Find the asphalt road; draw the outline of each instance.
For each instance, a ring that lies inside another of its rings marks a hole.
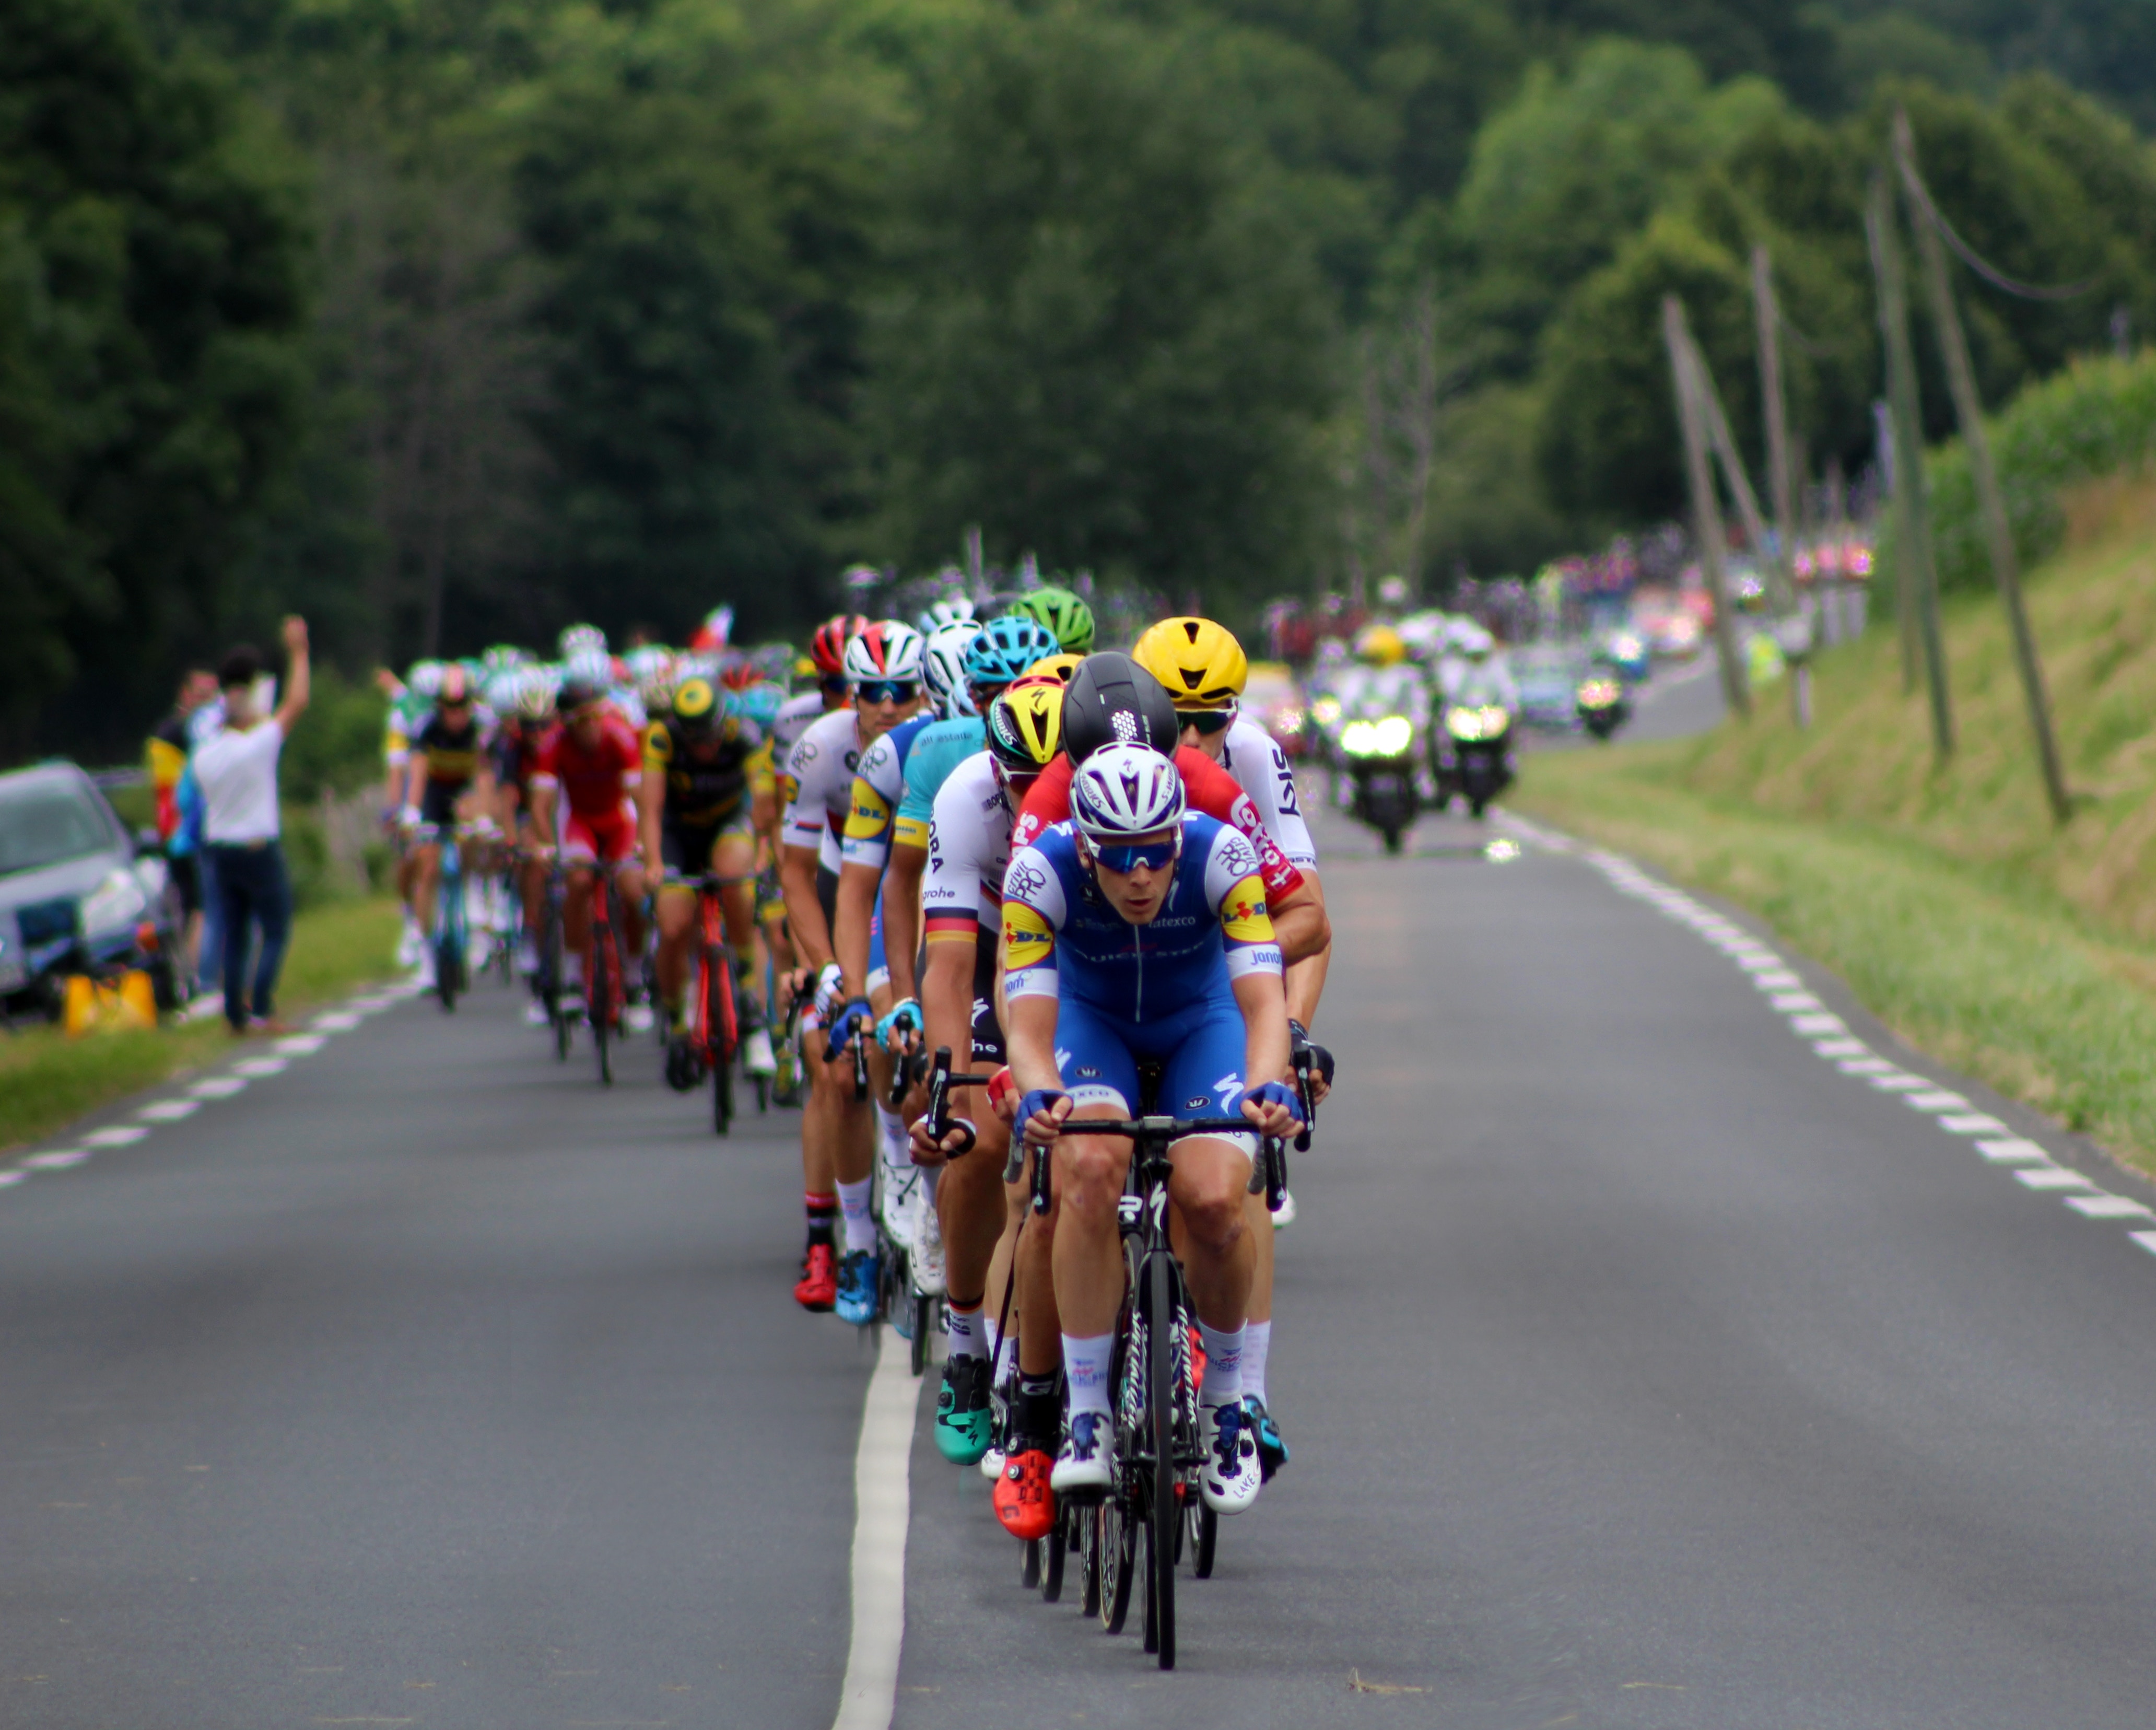
[[[1295,1458],[1250,1516],[1224,1525],[1218,1577],[1183,1585],[1175,1675],[1060,1606],[1024,1596],[979,1476],[935,1457],[922,1403],[913,1447],[897,1723],[1902,1727],[2143,1726],[2156,1697],[2156,1508],[2146,1491],[2156,1425],[2156,1260],[2133,1238],[2150,1192],[1966,1083],[1937,1098],[1843,1065],[1943,1073],[1898,1050],[1814,968],[1789,982],[1693,902],[1659,908],[1622,870],[1460,819],[1426,819],[1399,860],[1330,819],[1322,831],[1339,951],[1319,1031],[1342,1053],[1342,1090],[1295,1176],[1301,1219],[1283,1235],[1272,1394]],[[403,1002],[198,1113],[0,1193],[0,1725],[829,1725],[847,1663],[855,1450],[871,1353],[850,1328],[792,1311],[798,1178],[783,1116],[721,1145],[642,1058],[604,1095],[582,1053],[565,1070],[487,994],[454,1019]]]

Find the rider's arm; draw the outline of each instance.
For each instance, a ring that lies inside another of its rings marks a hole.
[[[311,673],[309,642],[305,622],[296,615],[289,616],[283,624],[283,639],[287,652],[287,674],[283,698],[273,718],[281,734],[289,738],[295,722],[309,705],[311,696]]]
[[[1007,1035],[1007,1049],[1014,1083],[1021,1092],[1062,1090],[1062,1081],[1055,1058],[1056,1001],[1051,998],[1024,998],[1012,1004]]]
[[[1328,951],[1331,939],[1329,921],[1312,875],[1302,875],[1294,887],[1287,891],[1267,891],[1274,930],[1286,961],[1294,964]]]
[[[536,773],[530,782],[532,840],[535,850],[543,855],[552,852],[556,830],[555,811],[559,793],[558,783],[551,773]]]
[[[927,850],[895,840],[884,880],[883,907],[885,952],[895,1000],[914,997],[921,988],[915,978],[915,966],[921,946],[921,893],[927,856]]]
[[[831,936],[816,893],[816,875],[819,859],[819,848],[789,844],[781,849],[779,874],[798,965],[814,973],[834,959]]]
[[[835,918],[831,945],[841,968],[845,994],[850,998],[865,997],[870,947],[870,930],[881,874],[878,868],[848,861],[841,865],[835,900]]]
[[[671,739],[663,722],[654,722],[646,730],[642,745],[643,776],[636,789],[639,836],[646,859],[657,869],[663,858],[661,828],[667,777],[671,752]]]
[[[424,749],[414,749],[411,754],[407,767],[403,806],[409,809],[421,809],[428,779],[428,754]]]
[[[1281,937],[1283,956],[1286,964],[1286,994],[1289,1015],[1307,1029],[1314,1024],[1329,967],[1331,944],[1329,921],[1326,914],[1322,882],[1315,869],[1305,869],[1304,885],[1316,903],[1317,917],[1326,921],[1323,942],[1313,949],[1291,949],[1286,936]],[[1280,934],[1281,920],[1276,911],[1274,919],[1276,935]]]

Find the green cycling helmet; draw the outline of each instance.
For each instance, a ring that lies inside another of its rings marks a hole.
[[[1093,613],[1084,598],[1067,588],[1049,585],[1027,593],[1014,601],[1010,610],[1034,617],[1054,634],[1063,652],[1082,656],[1091,654],[1096,633]]]

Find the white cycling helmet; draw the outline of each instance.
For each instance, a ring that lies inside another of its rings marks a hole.
[[[408,671],[406,681],[408,689],[415,698],[431,704],[439,696],[442,688],[444,665],[438,660],[424,660],[413,664]]]
[[[515,709],[521,716],[530,721],[542,720],[552,711],[554,706],[554,683],[544,669],[534,666],[521,670],[517,675],[514,700]]]
[[[843,661],[844,676],[854,682],[880,680],[921,681],[924,675],[925,640],[919,631],[900,620],[887,619],[873,623],[847,642]]]
[[[1127,841],[1177,827],[1185,811],[1185,795],[1182,778],[1173,760],[1148,746],[1135,743],[1115,743],[1099,747],[1087,756],[1073,774],[1070,793],[1071,816],[1076,829],[1090,839],[1102,842]]]
[[[587,649],[573,653],[566,658],[564,670],[567,680],[584,684],[603,693],[613,690],[617,683],[611,659],[603,649]]]
[[[975,612],[973,602],[962,594],[947,596],[932,603],[917,616],[916,625],[927,634],[932,637],[938,629],[952,624],[973,620]]]
[[[607,639],[604,632],[598,627],[586,624],[577,624],[566,628],[560,633],[557,640],[557,649],[565,662],[582,654],[596,651],[603,654],[607,648]]]
[[[927,637],[923,658],[923,680],[940,712],[946,717],[973,715],[975,711],[963,670],[966,653],[983,627],[974,619],[964,619],[945,624]]]

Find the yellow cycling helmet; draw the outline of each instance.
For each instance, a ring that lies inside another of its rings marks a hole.
[[[1084,658],[1075,654],[1065,653],[1048,656],[1030,665],[1026,670],[1026,676],[1044,675],[1052,676],[1063,685],[1067,685]]]
[[[1178,710],[1219,711],[1234,705],[1248,681],[1248,660],[1235,636],[1219,624],[1201,618],[1179,617],[1160,621],[1141,635],[1132,652],[1132,659],[1162,683]]]
[[[719,706],[716,690],[711,680],[701,675],[685,680],[673,693],[671,709],[675,719],[692,729],[707,728],[716,718]]]
[[[1378,624],[1368,626],[1357,639],[1356,651],[1362,659],[1373,665],[1382,667],[1397,665],[1408,659],[1408,645],[1397,630],[1387,624]]]
[[[1006,771],[1015,775],[1038,775],[1061,748],[1065,690],[1060,683],[1045,681],[1012,685],[991,702],[986,719],[988,750]]]

